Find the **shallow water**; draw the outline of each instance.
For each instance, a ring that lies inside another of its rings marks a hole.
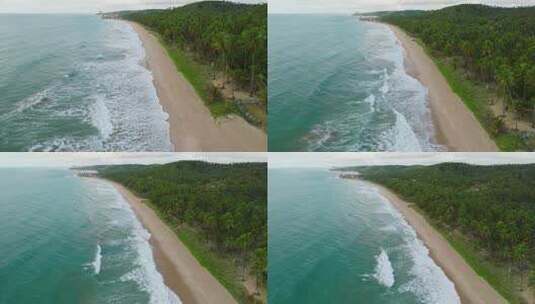
[[[393,32],[384,25],[358,21],[357,17],[338,15],[269,15],[269,151],[425,151],[440,150],[434,139],[434,128],[426,99],[427,91],[423,85],[404,71],[403,50]]]
[[[143,62],[145,54],[140,40],[131,27],[122,21],[104,20],[92,15],[0,15],[0,151],[162,151],[171,150],[167,120],[167,115],[160,105],[153,85],[151,72],[144,67]]]
[[[148,239],[150,235],[136,218],[128,204],[110,184],[99,180],[81,179],[67,170],[35,169],[0,169],[0,232],[0,303],[32,304],[108,303],[149,303],[153,304],[180,303],[180,299],[165,286],[161,274],[157,271]]]
[[[339,179],[335,173],[326,170],[306,169],[269,169],[269,250],[269,302],[274,304],[295,303],[359,303],[358,299],[366,299],[365,303],[391,303],[402,304],[425,303],[461,303],[452,283],[430,257],[426,248],[403,218],[374,187],[352,180]]]

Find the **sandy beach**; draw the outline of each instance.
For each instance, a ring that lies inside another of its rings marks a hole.
[[[175,292],[180,298],[183,304],[204,304],[208,303],[227,304],[232,304],[237,303],[231,295],[195,258],[177,237],[175,233],[159,218],[155,212],[140,199],[120,184],[106,180],[112,184],[120,193],[130,205],[136,215],[143,225],[151,234],[150,242],[153,248],[153,252],[158,269],[164,278],[165,284]]]
[[[433,259],[443,270],[448,277],[454,284],[463,304],[482,304],[507,303],[507,301],[470,267],[441,234],[430,225],[423,216],[412,208],[409,203],[404,201],[388,189],[380,185],[360,180],[359,178],[358,182],[368,183],[378,188],[381,194],[397,209],[416,232],[419,237],[430,251],[430,255]]]
[[[151,71],[159,100],[164,109],[169,115],[169,123],[171,140],[176,151],[267,151],[267,146],[266,134],[261,130],[249,124],[242,117],[234,116],[215,120],[209,110],[186,79],[177,70],[175,65],[157,38],[139,24],[129,22],[133,28],[137,32],[144,47],[146,56],[146,64]]]
[[[437,142],[447,147],[449,151],[476,152],[498,151],[497,146],[480,124],[470,110],[466,107],[461,99],[451,89],[446,80],[432,60],[425,52],[423,48],[412,38],[396,26],[388,25],[395,34],[405,51],[405,67],[408,73],[419,80],[424,86],[428,88],[428,97],[431,110],[436,129],[436,138]]]

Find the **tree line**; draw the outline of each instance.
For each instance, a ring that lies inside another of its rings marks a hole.
[[[481,251],[489,254],[492,259],[509,265],[520,274],[521,286],[528,280],[535,288],[535,164],[521,165],[477,166],[459,163],[446,163],[430,166],[387,166],[359,168],[352,168],[360,172],[362,178],[385,186],[400,195],[404,200],[413,203],[434,221],[453,231],[459,231],[476,244]]]
[[[204,238],[213,245],[213,250],[219,254],[236,257],[242,269],[249,269],[256,278],[259,286],[265,286],[267,279],[267,165],[263,163],[248,163],[220,164],[197,161],[181,161],[163,165],[124,165],[95,167],[102,177],[121,183],[138,195],[149,200],[173,227],[187,225],[201,232]]]
[[[166,43],[195,53],[204,63],[213,64],[232,78],[245,89],[249,90],[253,94],[261,93],[266,90],[267,76],[267,4],[241,4],[223,1],[203,1],[172,9],[160,10],[151,10],[123,13],[121,17],[144,25],[160,34]]]
[[[463,70],[469,78],[493,87],[497,93],[504,101],[507,110],[515,111],[522,115],[533,112],[535,118],[535,7],[509,8],[492,7],[488,6],[463,4],[434,11],[415,11],[408,13],[397,13],[381,14],[380,20],[396,25],[423,41],[430,49],[435,56],[446,58],[455,68]]]

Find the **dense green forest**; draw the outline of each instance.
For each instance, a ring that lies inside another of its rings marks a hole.
[[[535,7],[505,8],[464,4],[433,11],[421,11],[381,14],[380,20],[396,25],[422,41],[434,57],[444,59],[444,63],[456,70],[466,78],[493,92],[504,101],[505,110],[515,114],[515,119],[531,120],[535,124]],[[501,132],[505,132],[503,122],[499,116],[484,117],[476,114],[481,121],[494,136]],[[461,96],[465,102],[473,96]],[[495,102],[492,100],[483,100],[487,104]]]
[[[241,4],[223,1],[205,1],[165,10],[152,10],[122,13],[121,17],[144,25],[160,34],[164,41],[169,44],[195,53],[201,61],[211,65],[215,63],[217,67],[231,77],[245,89],[253,94],[266,95],[267,71],[267,4]]]
[[[192,228],[198,231],[210,246],[211,251],[235,261],[237,280],[241,279],[246,268],[254,275],[260,287],[265,287],[267,276],[267,165],[263,163],[216,164],[197,161],[181,161],[170,164],[145,166],[139,165],[102,166],[96,168],[102,177],[121,183],[139,196],[149,199],[151,203],[170,225],[179,229]],[[229,291],[239,300],[247,297]]]
[[[520,287],[529,280],[535,286],[535,164],[524,165],[477,166],[459,163],[446,163],[430,166],[379,166],[351,169],[359,171],[363,179],[384,185],[395,192],[408,202],[414,203],[432,220],[440,225],[447,227],[446,231],[458,231],[493,260],[508,266],[520,275]]]

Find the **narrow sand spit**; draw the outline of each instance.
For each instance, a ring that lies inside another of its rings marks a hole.
[[[433,228],[420,213],[411,208],[410,204],[404,201],[388,189],[380,185],[372,183],[366,181],[358,180],[358,182],[368,183],[377,188],[384,197],[397,209],[416,232],[418,236],[424,243],[429,250],[432,258],[443,270],[450,280],[454,282],[455,288],[459,295],[463,304],[499,304],[508,302],[471,268],[440,233]]]
[[[432,114],[437,131],[436,137],[438,142],[446,146],[449,150],[454,151],[470,152],[474,151],[479,152],[483,152],[498,151],[497,146],[482,127],[473,114],[464,104],[462,100],[452,91],[447,82],[431,58],[429,58],[422,47],[402,30],[395,26],[388,25],[395,34],[405,50],[405,65],[408,73],[419,80],[424,86],[428,88],[428,96]]]
[[[151,234],[150,241],[153,248],[153,252],[158,269],[164,278],[165,284],[179,296],[183,304],[235,304],[237,303],[231,295],[194,257],[190,252],[177,237],[175,233],[164,223],[150,207],[143,203],[143,200],[137,197],[123,186],[117,183],[106,180],[112,184],[120,193],[130,205],[136,215],[143,225]]]
[[[146,56],[146,62],[153,75],[153,80],[159,100],[165,110],[169,115],[169,120],[171,140],[174,145],[175,151],[192,151],[196,152],[205,151],[267,151],[267,145],[266,134],[261,130],[249,124],[240,117],[236,116],[215,120],[193,88],[177,70],[173,62],[169,57],[166,51],[155,36],[137,23],[129,22],[133,28],[137,32],[144,47]]]

